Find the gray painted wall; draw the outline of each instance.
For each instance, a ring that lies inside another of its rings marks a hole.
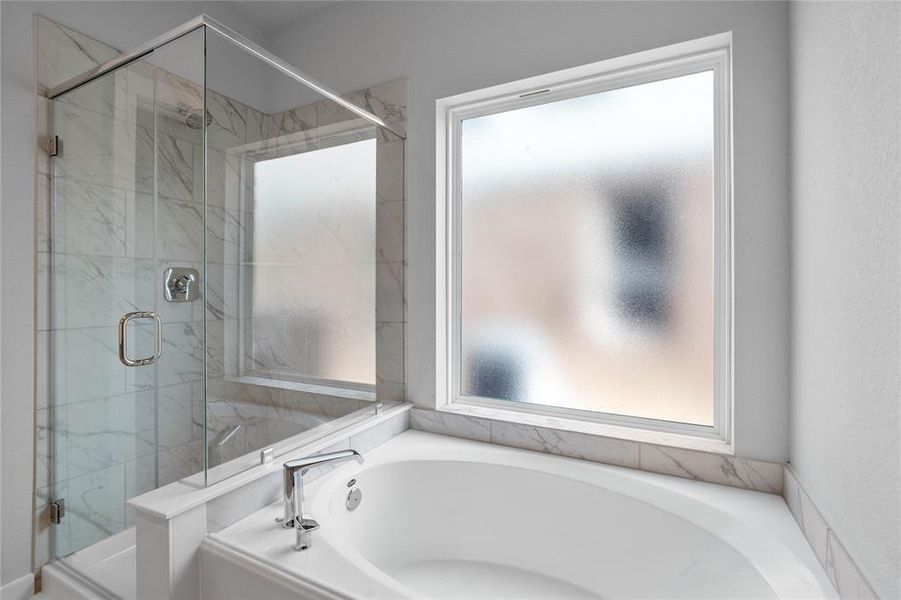
[[[2,57],[0,72],[2,79],[2,152],[2,188],[0,192],[0,298],[0,461],[0,531],[0,584],[6,584],[32,571],[31,528],[33,457],[34,361],[34,210],[35,87],[33,49],[33,15],[40,14],[122,49],[138,45],[203,12],[207,13],[259,43],[266,42],[266,35],[225,3],[197,2],[3,2],[0,6]]]
[[[810,496],[881,598],[901,598],[901,458],[899,415],[901,408],[899,298],[901,282],[901,161],[901,3],[806,3],[793,4],[791,26],[792,73],[793,227],[793,382],[790,455],[793,469]]]
[[[271,43],[275,53],[342,93],[398,77],[408,77],[407,211],[408,341],[407,354],[408,398],[420,406],[435,406],[435,287],[434,214],[435,100],[444,96],[730,30],[734,32],[735,262],[735,395],[736,449],[741,456],[772,460],[786,459],[789,382],[789,297],[788,44],[788,5],[784,3],[724,2],[531,2],[527,3],[491,2],[342,2],[320,10],[295,25],[273,32]]]

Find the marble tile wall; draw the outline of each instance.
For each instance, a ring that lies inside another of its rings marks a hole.
[[[784,469],[784,497],[791,512],[824,568],[830,580],[839,592],[839,596],[844,600],[876,600],[878,597],[821,513],[799,482],[789,466]]]
[[[555,429],[418,408],[411,410],[411,427],[418,430],[470,439],[608,464],[781,495],[783,487],[783,464],[769,462],[605,437]]]
[[[207,311],[224,315],[224,353],[212,349],[214,360],[235,358],[234,364],[221,368],[221,376],[210,380],[207,419],[211,466],[312,428],[325,420],[343,416],[368,404],[364,395],[306,391],[294,388],[269,373],[298,367],[291,362],[289,350],[301,343],[305,354],[314,355],[315,346],[304,341],[308,330],[303,311],[296,311],[286,298],[283,318],[269,320],[253,317],[250,306],[252,278],[262,276],[256,264],[238,273],[234,269],[253,262],[252,252],[241,251],[237,261],[227,258],[234,253],[225,245],[221,265],[223,273],[216,272],[218,265],[212,264],[207,275],[209,282],[222,277],[222,294],[207,299]],[[387,402],[404,398],[403,352],[404,344],[403,139],[370,127],[358,135],[364,140],[376,133],[376,229],[374,233],[376,397]],[[248,124],[243,147],[221,147],[228,175],[223,184],[223,202],[226,212],[240,205],[246,223],[252,223],[253,209],[252,185],[240,175],[251,170],[251,159],[263,152],[267,158],[328,145],[324,138],[336,129],[360,128],[360,118],[326,100],[272,115],[258,113],[235,102],[222,99],[222,116],[213,115],[213,123],[230,122],[234,133],[217,136],[228,145],[240,137],[243,122]],[[397,130],[404,131],[406,83],[403,79],[349,95],[362,104],[378,108],[378,114]],[[233,222],[225,221],[223,239],[242,239],[244,248],[252,248],[253,228],[229,234]],[[355,234],[351,227],[333,232],[344,250],[353,245],[353,239],[340,240],[341,235]],[[239,372],[270,383],[255,386],[230,376]],[[298,265],[322,249],[298,247]],[[217,204],[217,184],[211,185],[212,203]],[[222,438],[233,429],[235,433],[223,445]],[[335,335],[340,332],[328,331],[323,335]]]
[[[377,142],[375,264],[376,294],[375,344],[377,397],[385,401],[399,401],[404,399],[404,341],[406,317],[404,287],[405,255],[404,207],[405,203],[404,168],[404,140],[388,131],[369,126],[353,113],[329,100],[322,101],[263,117],[263,126],[273,147],[301,136],[306,147],[327,146],[336,132],[357,129],[360,139],[368,139],[375,135]],[[383,119],[392,130],[403,135],[406,129],[406,80],[397,80],[345,95],[345,99]],[[261,357],[279,355],[279,335],[259,335],[254,340],[254,353]],[[264,361],[260,368],[275,368]]]

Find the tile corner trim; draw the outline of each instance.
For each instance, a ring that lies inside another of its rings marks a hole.
[[[878,596],[839,539],[830,525],[806,491],[789,465],[784,467],[784,497],[789,509],[826,573],[842,600],[878,600]]]

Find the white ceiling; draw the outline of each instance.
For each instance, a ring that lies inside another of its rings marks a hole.
[[[285,26],[291,24],[312,13],[333,3],[338,0],[285,0],[281,1],[260,0],[252,1],[233,2],[232,6],[242,13],[252,22],[268,33]]]

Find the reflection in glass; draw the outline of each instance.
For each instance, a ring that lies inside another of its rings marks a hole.
[[[464,120],[462,124],[462,172],[461,391],[467,395],[706,425],[713,424],[714,253],[713,248],[713,71],[703,72]]]

